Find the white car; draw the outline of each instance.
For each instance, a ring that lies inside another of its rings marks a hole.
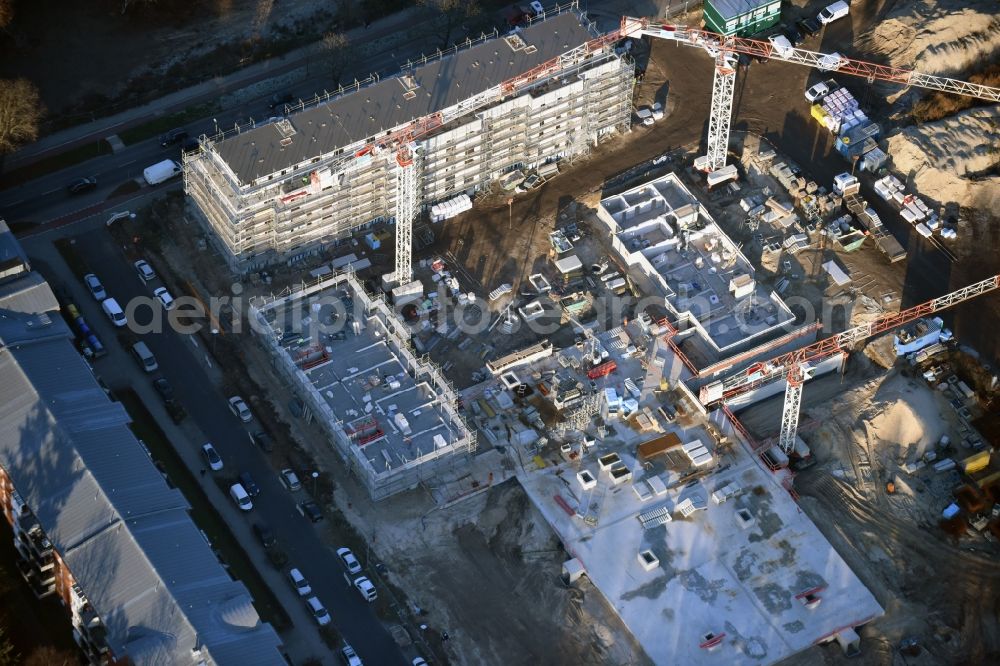
[[[84,281],[93,298],[98,301],[104,301],[107,297],[106,291],[96,275],[92,274],[88,274],[84,276]]]
[[[374,586],[368,578],[363,576],[354,579],[354,586],[367,601],[372,602],[377,599],[377,592]]]
[[[241,510],[245,511],[249,511],[253,509],[253,504],[248,492],[241,483],[235,483],[230,488],[230,496]]]
[[[202,450],[203,454],[207,461],[211,470],[214,471],[219,471],[223,469],[223,462],[219,454],[211,443],[207,443],[203,445]]]
[[[412,666],[427,666],[427,663],[425,659],[421,657],[417,657],[412,660]]]
[[[133,263],[139,276],[144,282],[148,282],[156,278],[155,272],[149,264],[145,260],[141,259]]]
[[[299,595],[300,596],[305,596],[311,593],[312,589],[307,580],[298,568],[293,568],[288,571],[288,576],[293,586]]]
[[[174,299],[165,287],[159,287],[152,292],[161,303],[165,310],[170,310],[174,305]]]
[[[280,471],[279,478],[288,491],[294,492],[301,489],[301,484],[295,472],[289,468],[285,468]]]
[[[350,574],[357,574],[362,571],[362,567],[353,553],[349,548],[343,547],[336,551],[337,554]]]
[[[347,666],[363,666],[363,662],[350,644],[345,643],[341,650],[341,655],[344,662]]]
[[[805,97],[808,102],[813,103],[820,101],[823,98],[830,92],[826,83],[820,82],[807,89],[805,92]]]
[[[228,400],[229,407],[233,414],[243,422],[246,423],[252,421],[253,417],[249,408],[240,396],[233,396]]]
[[[327,610],[316,596],[308,598],[306,602],[316,622],[321,626],[325,626],[331,622],[331,618]]]

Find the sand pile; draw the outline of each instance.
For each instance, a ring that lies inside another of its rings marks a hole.
[[[973,108],[938,121],[905,128],[887,139],[895,168],[907,177],[921,195],[941,203],[955,202],[976,208],[991,209],[1000,202],[1000,176],[978,177],[1000,160],[993,147],[1000,143],[1000,106]]]
[[[900,2],[872,32],[860,41],[861,48],[867,52],[884,54],[894,66],[911,68],[929,74],[947,75],[954,74],[1000,50],[1000,17],[997,13],[997,0],[913,0]]]
[[[915,447],[915,453],[919,455],[938,442],[941,436],[947,432],[947,423],[941,418],[933,393],[922,386],[913,386],[909,380],[896,376],[883,383],[874,398],[884,405],[875,416],[865,422],[868,439],[872,443],[880,442],[899,445],[904,448]]]

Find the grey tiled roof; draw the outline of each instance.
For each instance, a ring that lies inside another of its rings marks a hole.
[[[274,122],[236,135],[215,144],[215,149],[244,185],[310,159],[403,125],[410,121],[444,109],[543,63],[593,38],[574,12],[565,12],[523,28],[520,35],[529,48],[514,51],[501,36],[413,69],[412,75],[417,84],[416,95],[409,96],[400,76],[384,79],[370,86],[294,114],[288,119],[295,130],[290,142],[283,146],[278,128]]]
[[[279,652],[281,642],[271,626],[260,621],[243,584],[232,580],[218,561],[192,521],[187,502],[179,491],[169,488],[128,427],[128,416],[120,404],[111,402],[73,346],[68,329],[56,311],[47,318],[7,311],[4,299],[0,298],[0,439],[0,463],[108,629],[107,639],[117,657],[129,656],[135,664],[195,664],[197,648],[207,664],[284,664]]]

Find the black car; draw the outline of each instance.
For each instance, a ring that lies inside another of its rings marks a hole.
[[[793,46],[797,46],[801,44],[803,40],[803,35],[797,30],[793,27],[787,27],[781,32],[789,41]]]
[[[266,432],[258,431],[250,434],[249,436],[252,444],[260,447],[263,451],[268,452],[273,451],[274,445],[273,439]]]
[[[160,136],[160,143],[162,147],[165,147],[179,143],[183,141],[189,137],[189,133],[185,130],[181,128],[175,128]]]
[[[274,110],[274,109],[291,103],[295,101],[295,97],[290,93],[278,93],[272,96],[269,105],[269,109]]]
[[[314,523],[320,522],[324,517],[320,508],[316,502],[310,500],[300,503],[298,506],[300,513]]]
[[[67,186],[67,190],[72,196],[90,191],[97,187],[97,181],[95,177],[85,177],[77,180]]]
[[[810,17],[797,21],[796,26],[806,35],[812,35],[817,33],[821,30],[822,26],[815,18]]]
[[[154,388],[164,402],[172,402],[175,398],[174,390],[167,381],[165,378],[157,378],[153,383]]]
[[[183,140],[181,147],[182,152],[192,152],[198,150],[200,147],[200,143],[198,139],[193,137],[188,137]]]
[[[254,523],[252,527],[253,532],[260,542],[265,548],[271,548],[277,543],[276,538],[272,530],[266,526]]]
[[[242,472],[239,476],[239,481],[247,492],[250,497],[257,497],[260,493],[260,489],[259,487],[252,478],[249,472]]]

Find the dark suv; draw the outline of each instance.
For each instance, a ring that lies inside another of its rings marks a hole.
[[[254,523],[252,527],[254,533],[264,548],[271,548],[277,543],[276,538],[272,530],[266,526]]]
[[[74,195],[84,193],[97,188],[97,181],[95,177],[88,177],[84,178],[81,178],[73,182],[66,187],[69,193]]]
[[[180,128],[175,128],[160,136],[160,143],[162,147],[167,147],[174,144],[180,143],[189,137],[187,130]]]

